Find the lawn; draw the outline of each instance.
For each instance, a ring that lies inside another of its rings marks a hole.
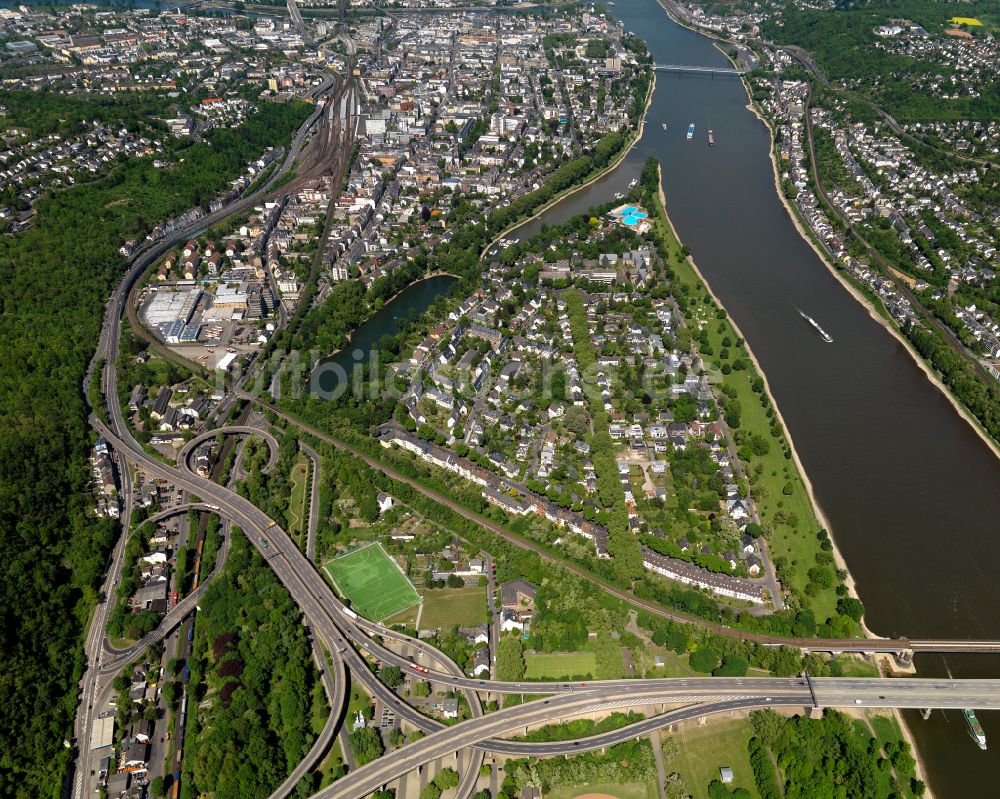
[[[487,621],[486,588],[477,585],[451,589],[429,589],[424,591],[423,598],[424,607],[420,617],[420,625],[422,629],[432,630],[440,628],[447,629],[455,625],[463,627],[474,627]]]
[[[542,653],[525,654],[526,668],[525,677],[529,679],[558,679],[581,675],[597,675],[597,658],[594,652],[587,651],[583,652],[546,654]]]
[[[613,797],[617,799],[657,799],[658,793],[655,784],[633,783],[623,784],[592,784],[580,786],[563,786],[551,788],[545,795],[549,799],[572,799],[590,794],[600,794]]]
[[[290,477],[291,483],[291,492],[289,504],[289,535],[298,542],[305,531],[308,509],[307,503],[309,475],[308,460],[304,454],[300,454],[291,471]]]
[[[878,677],[879,673],[877,667],[871,662],[856,656],[844,654],[834,659],[840,669],[841,675],[845,677],[856,677],[871,678]]]
[[[371,620],[380,621],[418,603],[421,599],[410,581],[379,544],[371,544],[330,561],[325,567],[338,591],[350,601],[353,610]]]
[[[719,779],[719,768],[727,766],[733,769],[734,781],[728,788],[741,787],[749,791],[752,797],[758,797],[746,746],[753,732],[746,718],[735,719],[715,719],[702,726],[692,723],[682,725],[681,732],[672,736],[663,734],[664,741],[670,739],[676,742],[678,750],[677,755],[665,763],[667,772],[677,771],[685,778],[687,792],[695,799],[708,799],[708,786],[711,781]]]
[[[670,677],[687,678],[696,674],[688,664],[689,654],[680,655],[663,647],[651,644],[646,647],[647,654],[651,657],[659,656],[663,658],[665,664],[661,667],[653,666],[647,677]]]
[[[416,621],[419,610],[419,606],[412,606],[388,618],[384,622],[387,626],[398,625],[403,625],[410,628],[415,628]]]
[[[821,550],[815,534],[820,528],[802,478],[793,462],[785,459],[781,446],[772,438],[769,418],[751,384],[758,373],[752,366],[747,370],[732,370],[722,381],[734,389],[740,405],[741,429],[756,432],[770,441],[770,450],[766,455],[756,456],[746,465],[748,472],[762,466],[758,484],[764,489],[756,492],[755,498],[762,521],[769,532],[767,542],[772,558],[786,557],[793,585],[802,592],[809,581],[807,572],[815,563],[815,554]],[[723,332],[719,333],[720,321],[715,316],[714,308],[699,303],[705,292],[704,285],[686,261],[679,263],[673,255],[680,250],[677,241],[666,224],[658,203],[657,225],[668,245],[670,267],[675,271],[678,282],[691,288],[691,297],[699,300],[696,313],[706,320],[705,328],[714,353],[707,361],[719,360],[723,337],[728,336],[734,343],[738,337],[728,319],[722,322]],[[808,600],[819,622],[835,614],[837,596],[833,588],[822,590]],[[778,523],[778,518],[793,519],[797,522],[793,531],[788,524]],[[740,350],[731,345],[729,361],[741,356]],[[791,494],[784,493],[787,484],[791,489]]]

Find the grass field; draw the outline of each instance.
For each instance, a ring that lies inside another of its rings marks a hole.
[[[474,627],[486,621],[486,588],[479,586],[467,586],[462,588],[448,589],[429,589],[424,592],[423,599],[424,606],[420,619],[420,628],[430,630],[440,628],[446,629],[456,625],[464,627]]]
[[[324,566],[340,593],[350,600],[353,610],[371,620],[380,621],[418,603],[420,599],[413,585],[379,544],[373,544],[337,558]]]
[[[416,621],[419,610],[419,606],[412,606],[404,610],[385,619],[384,624],[391,625],[401,624],[408,627],[415,628]]]
[[[676,770],[685,778],[687,792],[695,799],[708,799],[708,786],[711,781],[719,779],[719,768],[727,766],[733,769],[734,781],[728,788],[741,787],[749,791],[752,797],[758,798],[746,745],[753,733],[747,719],[717,719],[703,726],[684,724],[679,734],[663,737],[672,739],[678,744],[678,754],[672,760],[665,763],[667,772]]]
[[[526,667],[525,677],[529,679],[559,679],[563,677],[589,674],[596,675],[597,671],[597,659],[594,652],[585,652],[544,654],[538,653],[525,655]]]
[[[879,673],[877,667],[870,662],[851,655],[841,655],[835,659],[841,670],[842,675],[846,677],[858,677],[869,678],[878,677]]]
[[[743,430],[754,431],[768,439],[771,445],[768,454],[755,457],[746,466],[752,470],[759,464],[762,468],[759,481],[764,491],[757,490],[755,500],[765,528],[771,531],[766,540],[773,558],[784,556],[787,560],[793,584],[801,591],[809,581],[807,572],[815,563],[815,554],[821,550],[815,534],[820,528],[802,478],[793,462],[785,459],[781,447],[773,438],[770,431],[770,420],[751,384],[757,374],[754,368],[734,371],[724,377],[724,383],[734,389],[741,408],[741,426]],[[668,245],[670,265],[674,269],[679,283],[687,285],[692,291],[691,297],[698,300],[705,294],[701,281],[686,261],[678,263],[674,255],[679,249],[678,243],[666,223],[662,208],[658,207],[656,222]],[[699,303],[695,306],[706,322],[705,329],[715,354],[709,360],[718,359],[722,340],[727,334],[734,342],[738,337],[727,319],[722,325],[724,332],[719,332],[720,320],[715,319],[715,311]],[[837,596],[832,586],[809,598],[809,604],[819,621],[824,621],[835,612]],[[777,523],[778,518],[796,519],[796,527],[794,531],[786,524]],[[730,347],[730,361],[741,353],[734,347]],[[784,494],[786,485],[791,487],[791,494]]]
[[[301,453],[291,471],[291,492],[289,504],[289,535],[295,540],[300,542],[306,526],[309,470],[307,457]]]
[[[657,799],[658,793],[655,784],[635,783],[626,783],[624,784],[593,784],[581,786],[562,786],[553,788],[544,795],[550,799],[572,799],[589,794],[601,794],[621,799]]]

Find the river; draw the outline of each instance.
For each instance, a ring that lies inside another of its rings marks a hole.
[[[383,337],[395,335],[399,331],[402,320],[425,312],[458,278],[451,275],[436,275],[411,284],[397,294],[354,332],[350,344],[332,355],[320,361],[313,373],[311,391],[320,391],[328,395],[336,390],[346,375],[350,375],[360,361],[371,362],[366,356],[376,347]]]
[[[739,79],[659,73],[643,136],[617,169],[520,228],[511,238],[523,237],[608,200],[638,175],[647,156],[661,159],[668,213],[707,280],[742,330],[760,362],[821,506],[866,606],[866,623],[877,635],[1000,640],[1000,618],[992,611],[1000,602],[1000,551],[992,546],[1000,528],[1000,462],[895,339],[842,286],[799,235],[776,193],[769,153],[769,130],[746,106],[748,98]],[[1000,713],[979,714],[994,749],[984,753],[973,744],[959,711],[937,711],[925,722],[916,712],[904,714],[919,750],[932,789],[939,799],[991,794],[1000,760]],[[654,0],[619,0],[613,10],[629,30],[645,39],[656,62],[726,67],[727,61],[709,39],[673,23]],[[395,328],[395,317],[428,307],[447,286],[425,281],[407,289],[359,330],[352,345],[332,358],[345,368],[356,349],[364,350]],[[916,664],[921,675],[1000,676],[1000,663],[985,656],[920,657]],[[825,345],[799,317],[798,308],[815,317],[835,340]],[[717,146],[708,148],[706,130],[714,129]],[[685,140],[690,122],[697,126],[693,140]]]
[[[877,634],[948,638],[1000,638],[1000,619],[994,610],[1000,602],[1000,549],[993,548],[1000,528],[1000,462],[902,347],[833,276],[798,233],[775,191],[767,128],[746,106],[748,98],[739,79],[659,73],[643,136],[618,169],[521,228],[514,237],[523,237],[608,200],[638,174],[647,156],[660,158],[668,213],[710,285],[741,328],[759,360],[865,606],[867,625]],[[1000,713],[978,714],[994,748],[984,753],[973,744],[959,711],[934,711],[927,722],[914,712],[905,714],[936,797],[947,799],[991,794],[1000,762]],[[630,31],[644,38],[657,63],[724,67],[728,62],[708,38],[675,24],[654,0],[619,0],[612,10]],[[1000,662],[985,656],[920,657],[916,663],[920,675],[1000,676]],[[835,340],[825,345],[797,314],[800,308],[816,318]],[[714,129],[716,147],[707,146],[706,129]],[[690,122],[697,126],[694,139],[685,140]]]

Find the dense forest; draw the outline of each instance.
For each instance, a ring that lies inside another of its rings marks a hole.
[[[39,91],[13,90],[0,90],[0,104],[7,109],[4,121],[8,126],[22,130],[29,140],[35,140],[52,133],[67,135],[82,131],[90,121],[99,121],[107,125],[121,125],[132,131],[152,127],[166,132],[166,125],[150,117],[154,114],[166,114],[175,103],[153,93],[109,95],[65,94],[47,89]]]
[[[851,797],[855,799],[899,799],[922,796],[925,791],[924,783],[915,777],[916,762],[907,743],[899,737],[892,722],[884,717],[868,723],[828,709],[820,720],[796,716],[789,718],[767,709],[750,713],[754,735],[748,746],[758,792],[762,799],[822,799],[826,797]],[[872,729],[879,735],[873,738]]]
[[[984,0],[968,3],[943,3],[932,0],[898,0],[894,2],[869,2],[829,11],[788,5],[779,18],[768,21],[762,29],[767,38],[780,43],[797,45],[811,52],[831,80],[858,82],[877,101],[900,121],[940,119],[996,119],[1000,114],[1000,84],[995,75],[992,85],[979,86],[979,97],[969,95],[947,99],[929,92],[913,79],[918,76],[951,74],[949,70],[929,60],[921,60],[888,52],[874,44],[879,40],[872,30],[894,19],[904,18],[922,26],[934,35],[939,34],[951,16],[974,16],[981,11],[995,9],[995,4]]]
[[[204,142],[185,148],[183,166],[158,170],[149,160],[123,161],[102,179],[38,200],[33,227],[17,236],[0,236],[0,333],[5,355],[0,373],[0,519],[0,693],[22,697],[0,707],[0,795],[28,797],[57,796],[72,752],[63,748],[76,708],[75,684],[82,671],[81,642],[113,535],[112,523],[93,516],[88,457],[92,440],[81,382],[99,336],[103,303],[126,266],[119,248],[126,240],[143,238],[152,225],[209,200],[268,147],[284,143],[309,112],[305,104],[266,105],[239,129],[213,131]]]
[[[322,725],[327,707],[319,675],[313,663],[300,612],[293,599],[242,534],[235,531],[223,573],[216,576],[201,601],[196,624],[196,644],[190,661],[189,718],[180,795],[185,796],[214,795],[217,799],[267,797],[307,753],[315,737],[314,723]]]

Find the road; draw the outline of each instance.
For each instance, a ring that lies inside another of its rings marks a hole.
[[[273,185],[291,169],[312,129],[323,113],[323,105],[318,103],[316,109],[294,135],[285,158],[269,179],[256,191],[215,213],[204,216],[192,223],[146,245],[131,258],[123,278],[108,301],[98,344],[82,383],[83,396],[88,399],[94,369],[103,361],[111,365],[111,369],[105,368],[101,381],[101,391],[110,412],[116,408],[120,419],[121,411],[113,369],[120,337],[120,323],[130,291],[145,270],[179,241],[195,236],[223,219],[251,208],[269,193]],[[127,463],[116,449],[125,505],[122,514],[123,530],[112,557],[112,564],[104,584],[105,602],[98,605],[88,631],[85,646],[87,669],[82,679],[82,690],[75,728],[78,745],[72,787],[72,799],[82,799],[89,781],[90,747],[94,708],[102,705],[100,698],[110,696],[110,680],[102,687],[102,679],[95,665],[99,665],[105,637],[104,633],[114,588],[120,578],[131,508],[131,486]],[[312,95],[318,99],[324,97],[336,83],[332,77],[326,77]]]
[[[204,576],[198,586],[168,611],[157,627],[137,642],[125,649],[116,649],[107,638],[102,636],[103,640],[100,673],[110,679],[148,647],[163,638],[179,625],[195,608],[211,582],[211,577],[218,573],[225,564],[232,535],[225,535],[223,539],[216,558],[215,566],[211,575]]]
[[[115,589],[120,578],[129,530],[132,511],[132,490],[130,466],[123,456],[116,451],[115,456],[120,478],[120,494],[123,498],[119,537],[112,554],[111,565],[101,589],[103,598],[96,607],[85,641],[85,657],[86,669],[81,679],[80,703],[74,728],[79,754],[73,785],[73,797],[82,796],[90,776],[90,747],[95,707],[102,707],[98,700],[102,690],[102,677],[100,671],[103,646],[109,612],[115,601]],[[112,680],[108,679],[103,688],[108,688]]]
[[[686,719],[692,719],[726,711],[775,706],[812,706],[810,691],[797,677],[790,680],[766,678],[710,678],[711,691],[693,691],[686,680],[673,680],[673,689],[647,688],[645,681],[634,683],[631,691],[587,692],[523,704],[438,731],[395,752],[391,758],[381,758],[314,794],[312,799],[357,799],[434,759],[445,756],[468,744],[477,744],[492,737],[522,730],[525,726],[550,723],[564,717],[635,706],[692,703],[609,733],[583,739],[537,744],[518,744],[520,751],[540,755],[563,754],[601,748]],[[1000,680],[865,680],[826,678],[813,681],[820,707],[1000,707]]]
[[[260,470],[265,474],[269,472],[277,462],[279,454],[279,443],[276,437],[267,430],[253,426],[239,425],[233,425],[218,429],[205,431],[186,442],[177,453],[177,464],[183,463],[189,468],[190,458],[197,448],[203,444],[214,440],[221,435],[234,435],[257,436],[263,439],[267,443],[269,450],[268,463]]]
[[[312,477],[310,491],[310,502],[308,516],[306,547],[306,557],[311,562],[315,562],[316,552],[316,536],[319,520],[319,494],[321,474],[321,461],[318,454],[314,449],[300,440],[299,446],[302,451],[310,460],[312,464]]]
[[[107,356],[101,386],[107,401],[108,423],[92,416],[91,423],[114,448],[149,473],[166,478],[181,489],[193,493],[230,522],[239,525],[299,605],[315,636],[377,699],[430,735],[346,776],[316,796],[355,799],[425,763],[467,747],[512,754],[549,754],[582,751],[640,735],[674,721],[735,709],[781,704],[803,706],[813,703],[808,686],[800,679],[741,678],[593,681],[579,683],[482,681],[466,677],[431,646],[352,617],[311,563],[275,522],[245,498],[191,472],[185,458],[174,468],[148,456],[126,426],[116,394],[115,363],[122,315],[127,309],[131,290],[142,271],[179,238],[191,236],[218,220],[206,217],[166,240],[151,245],[135,258],[109,304],[96,357]],[[828,680],[813,680],[817,704],[827,706],[906,707],[953,707],[1000,708],[1000,681],[914,680]],[[477,700],[470,702],[474,718],[449,728],[420,714],[383,685],[372,672],[365,654],[419,673],[422,678],[475,697],[474,692],[551,694],[551,696],[484,716]],[[548,723],[576,714],[636,706],[692,704],[587,740],[537,744],[502,740],[496,737],[539,723]],[[627,602],[682,621],[692,621],[642,601],[553,556],[361,452],[302,423],[237,387],[233,393],[273,412],[316,437],[339,448],[509,540],[582,575]],[[828,651],[898,651],[914,647],[906,640],[822,641],[759,636],[719,627],[726,634],[774,645],[790,644]],[[369,637],[374,633],[394,639],[444,667],[443,671],[418,666]],[[462,791],[476,781],[469,776],[478,771],[477,757],[464,769]],[[219,213],[226,216],[239,212],[238,203]],[[96,693],[106,696],[110,682]]]

